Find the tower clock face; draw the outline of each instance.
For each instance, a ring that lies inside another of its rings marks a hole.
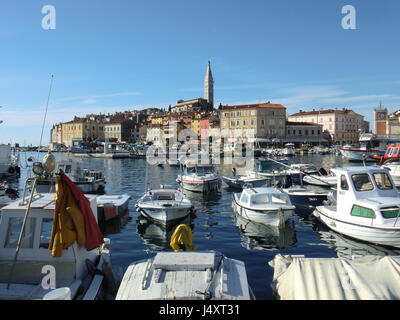
[[[379,119],[383,120],[385,118],[385,114],[384,113],[380,113],[379,115]]]

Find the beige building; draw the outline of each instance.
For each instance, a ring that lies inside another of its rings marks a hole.
[[[220,123],[221,131],[228,130],[234,132],[234,130],[240,130],[236,132],[241,132],[242,137],[245,137],[245,130],[254,130],[255,137],[262,138],[279,138],[281,139],[285,137],[286,109],[282,104],[272,104],[268,101],[267,103],[243,105],[227,106],[222,106],[220,113],[221,122]]]
[[[328,142],[324,137],[322,125],[314,123],[298,122],[294,122],[286,121],[286,137],[283,142],[290,143],[294,143],[298,146],[301,146],[303,144],[308,144],[317,145],[322,143],[326,143]]]
[[[322,125],[323,131],[328,132],[332,141],[337,144],[342,144],[340,145],[358,143],[360,134],[364,131],[365,126],[364,121],[364,116],[360,115],[349,109],[329,109],[325,110],[301,111],[300,112],[293,114],[288,117],[288,121],[295,122],[299,122],[316,123]]]
[[[71,121],[66,123],[62,123],[62,142],[65,146],[72,147],[72,140],[80,140],[84,141],[100,139],[104,138],[104,124],[91,120],[84,118],[76,118]]]
[[[61,123],[53,125],[51,131],[51,143],[54,145],[60,145],[63,143],[62,136],[62,123]]]
[[[135,127],[135,123],[133,120],[125,119],[116,119],[118,120],[113,120],[104,124],[104,133],[105,139],[114,139],[119,142],[127,142],[133,139],[134,137],[134,133],[133,131]]]

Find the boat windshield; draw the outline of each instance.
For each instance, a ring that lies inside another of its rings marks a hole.
[[[356,174],[352,175],[352,180],[356,190],[359,191],[369,191],[374,189],[373,185],[368,174],[364,173],[366,174]]]
[[[387,173],[380,172],[382,173],[374,173],[373,176],[376,183],[379,189],[384,190],[389,190],[393,189],[393,186]]]
[[[268,196],[264,194],[259,194],[261,195],[256,195],[252,196],[251,200],[252,204],[257,205],[264,204],[268,204],[269,202],[269,198]]]

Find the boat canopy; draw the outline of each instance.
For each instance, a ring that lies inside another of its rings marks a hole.
[[[274,273],[272,285],[274,292],[281,300],[396,300],[400,299],[400,287],[397,283],[400,276],[400,256],[366,256],[352,260],[341,258],[310,258],[290,256],[284,256],[279,254],[268,264],[274,268]]]

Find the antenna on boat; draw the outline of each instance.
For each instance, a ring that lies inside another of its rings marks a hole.
[[[49,103],[52,89],[54,75],[51,75],[51,79],[49,91],[47,100],[45,112],[43,122],[41,133],[40,142],[39,146],[38,151],[39,152],[42,146],[42,141],[45,124],[46,120]]]

